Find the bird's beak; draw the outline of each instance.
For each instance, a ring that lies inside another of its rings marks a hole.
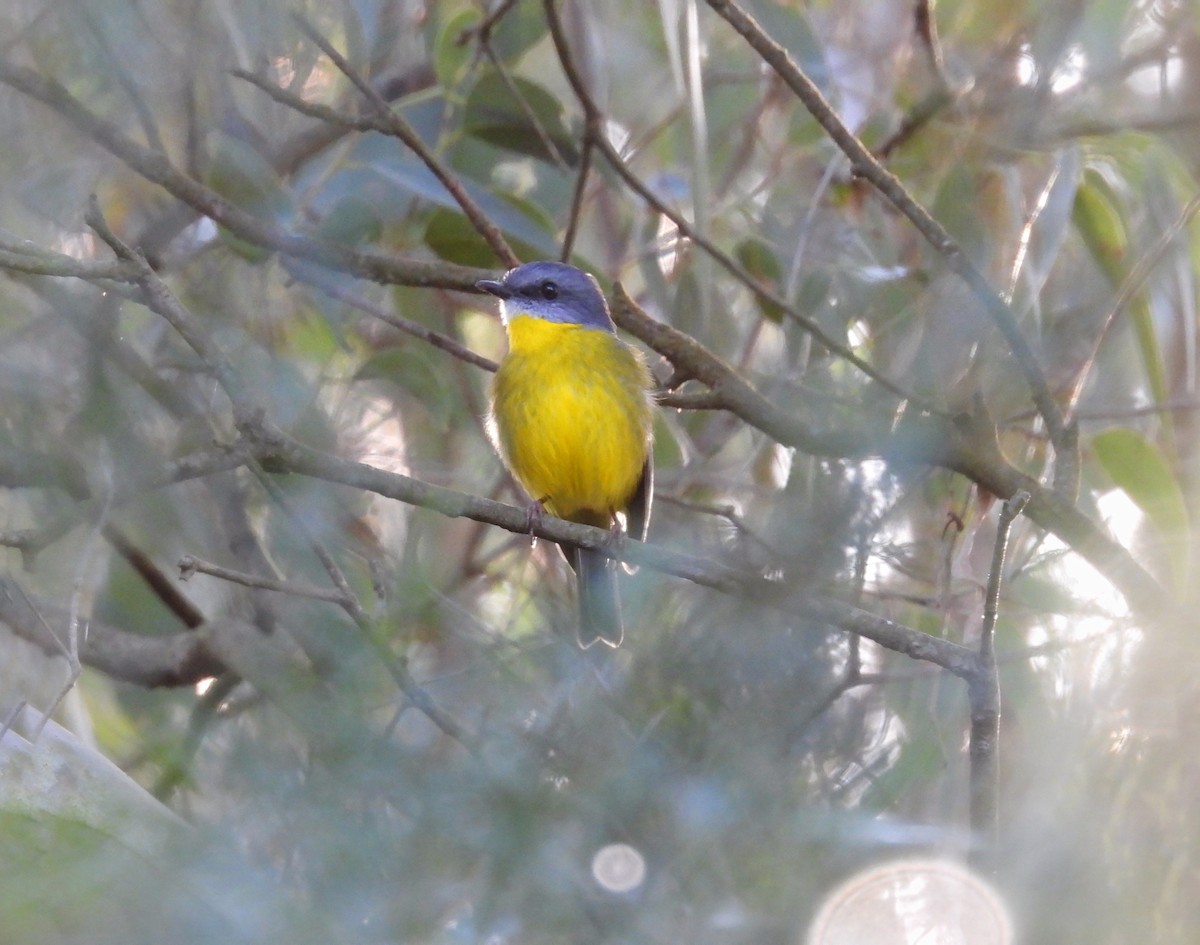
[[[512,293],[502,282],[494,280],[482,280],[475,283],[476,288],[504,300],[511,298]]]

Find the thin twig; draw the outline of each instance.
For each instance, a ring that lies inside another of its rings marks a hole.
[[[1001,506],[985,600],[984,613],[975,668],[967,680],[970,709],[970,822],[976,841],[973,847],[976,864],[994,873],[994,859],[999,843],[999,751],[1001,696],[994,644],[1005,558],[1012,526],[1030,500],[1028,492],[1018,492]]]
[[[543,147],[559,170],[565,173],[570,172],[570,166],[548,132],[544,127],[542,122],[518,86],[510,71],[498,57],[486,36],[481,36],[481,46],[496,72],[516,102],[523,115],[534,131]]]
[[[323,544],[309,529],[302,518],[293,509],[286,495],[266,472],[255,464],[253,468],[260,483],[270,496],[272,500],[291,521],[322,565],[337,591],[338,596],[335,602],[348,614],[374,650],[382,663],[408,701],[447,735],[471,751],[475,750],[476,740],[461,723],[439,706],[425,688],[420,685],[410,673],[404,660],[398,660],[384,640],[379,637],[369,615],[360,603],[343,571]]]
[[[237,468],[244,463],[249,455],[245,443],[230,449],[216,449],[188,455],[166,462],[142,475],[123,479],[114,492],[113,506],[118,507],[133,499],[178,483],[204,477]],[[97,516],[103,503],[94,497],[78,503],[52,520],[34,529],[20,530],[8,533],[0,532],[0,545],[18,549],[25,557],[30,559],[81,523]]]
[[[780,552],[752,528],[732,504],[701,503],[666,494],[656,494],[654,498],[655,502],[659,501],[692,511],[725,519],[739,532],[758,545],[764,550],[774,556],[779,556]]]
[[[336,604],[340,606],[344,603],[343,596],[340,592],[312,585],[295,583],[238,571],[199,559],[191,555],[185,555],[179,559],[178,564],[181,580],[187,580],[197,572],[246,587],[273,591],[299,597],[307,598]]]
[[[102,532],[112,510],[114,491],[111,480],[111,467],[106,464],[105,472],[108,485],[99,518],[85,540],[76,563],[75,578],[70,603],[66,645],[62,651],[68,662],[68,677],[54,699],[45,710],[31,735],[31,741],[36,741],[55,712],[74,687],[82,673],[83,665],[80,658],[81,633],[80,628],[83,599],[91,596],[84,587],[90,580],[90,572]]]
[[[564,262],[569,261],[576,238],[590,172],[594,145],[591,136],[585,134],[581,147],[579,168],[577,174],[567,225],[559,258]]]
[[[471,350],[453,338],[397,314],[389,309],[374,303],[363,296],[342,285],[336,280],[310,268],[291,272],[298,280],[310,285],[326,295],[374,317],[407,334],[427,342],[464,362],[490,372],[496,371],[498,366],[496,362]]]
[[[462,46],[466,44],[473,35],[487,36],[496,25],[516,4],[519,0],[502,0],[480,23],[462,30],[455,40],[455,45]]]

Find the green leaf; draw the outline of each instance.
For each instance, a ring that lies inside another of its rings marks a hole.
[[[736,258],[758,283],[767,289],[775,289],[783,275],[777,258],[764,241],[754,238],[747,238],[738,244],[735,250]],[[781,307],[756,295],[755,302],[762,315],[771,322],[779,323],[782,319],[783,311]]]
[[[382,381],[395,385],[425,407],[435,420],[434,426],[441,429],[448,422],[453,410],[452,399],[448,393],[449,385],[441,363],[430,358],[427,350],[415,345],[392,347],[375,353],[368,358],[354,374],[355,381]]]
[[[458,10],[440,23],[433,50],[433,68],[439,82],[444,88],[452,88],[462,78],[475,53],[475,47],[471,42],[459,43],[458,40],[464,31],[478,24],[481,19],[481,13],[477,7],[469,7]]]
[[[1092,451],[1101,466],[1117,487],[1122,489],[1142,512],[1158,534],[1169,557],[1173,575],[1178,583],[1187,575],[1190,555],[1188,513],[1180,485],[1167,459],[1156,445],[1134,429],[1115,428],[1098,433],[1092,440]]]
[[[496,267],[496,257],[484,239],[463,213],[439,207],[431,215],[424,234],[424,242],[439,258],[462,265],[483,268]],[[503,200],[520,211],[512,217],[522,216],[533,221],[548,232],[552,232],[552,224],[539,214],[536,207],[505,194]],[[517,255],[524,259],[542,258],[546,255],[545,248],[515,237],[510,228],[505,227],[505,234]]]
[[[1102,173],[1094,167],[1087,167],[1076,196],[1073,212],[1074,223],[1090,252],[1115,289],[1121,285],[1128,272],[1128,234],[1119,202]],[[1140,291],[1129,303],[1128,316],[1133,327],[1151,391],[1157,404],[1167,401],[1167,382],[1160,346],[1145,292]]]
[[[431,216],[424,233],[424,242],[439,258],[462,265],[483,268],[492,267],[495,263],[495,255],[484,240],[463,214],[439,208]]]
[[[1119,285],[1126,271],[1126,256],[1128,244],[1127,232],[1115,197],[1101,173],[1092,166],[1085,170],[1076,194],[1073,211],[1074,223],[1090,253],[1114,286]]]
[[[258,151],[239,139],[221,132],[214,132],[209,141],[210,159],[205,181],[216,192],[240,209],[270,223],[281,225],[291,213],[292,208],[290,196],[274,168]],[[218,227],[221,238],[234,252],[251,262],[261,262],[271,254],[269,250],[244,240],[222,227]]]
[[[542,86],[521,77],[512,77],[515,93],[496,70],[485,70],[480,76],[468,97],[463,122],[464,132],[508,151],[528,155],[551,163],[555,160],[546,141],[550,141],[560,157],[570,166],[576,166],[579,156],[574,137],[565,124],[562,103]]]
[[[320,222],[315,235],[323,241],[348,246],[359,246],[377,242],[382,236],[383,224],[376,204],[364,197],[356,194],[349,194],[340,198]]]
[[[531,3],[516,3],[500,20],[493,29],[491,40],[492,46],[498,57],[506,63],[513,64],[529,49],[548,34],[544,16],[539,5]]]

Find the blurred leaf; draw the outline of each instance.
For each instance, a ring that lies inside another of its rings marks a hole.
[[[763,241],[753,238],[746,238],[739,243],[735,249],[735,256],[758,283],[768,290],[775,291],[782,276],[781,268],[773,252]],[[782,308],[755,295],[755,302],[763,316],[772,322],[779,323],[782,319],[783,312]]]
[[[470,6],[457,10],[439,24],[433,52],[433,62],[434,70],[440,84],[446,88],[453,88],[461,79],[475,54],[474,47],[469,43],[458,43],[459,38],[464,31],[478,24],[482,17],[479,7]]]
[[[1092,438],[1091,446],[1095,456],[1112,481],[1128,495],[1155,528],[1169,556],[1174,578],[1181,581],[1189,571],[1189,516],[1181,488],[1166,458],[1155,444],[1136,431],[1128,428],[1114,428],[1100,433]]]
[[[1059,261],[1064,243],[1071,229],[1078,191],[1082,178],[1082,159],[1080,147],[1067,147],[1057,156],[1056,165],[1047,190],[1043,193],[1025,264],[1026,271],[1034,288],[1040,290]]]
[[[925,729],[918,729],[912,732],[901,748],[897,761],[874,779],[863,800],[864,805],[873,810],[888,811],[904,798],[911,795],[915,785],[929,782],[946,763],[945,748],[939,741],[936,733]]]
[[[1008,228],[998,224],[998,218],[1004,215],[1004,202],[999,192],[1002,188],[995,171],[964,163],[960,163],[953,166],[940,183],[932,208],[933,213],[969,256],[976,260],[985,259],[993,248],[997,234],[1006,232]]]
[[[454,263],[485,268],[495,266],[495,254],[464,214],[445,209],[437,209],[431,216],[424,232],[424,242],[438,257]]]
[[[1076,195],[1073,217],[1076,226],[1093,257],[1108,277],[1115,291],[1120,288],[1130,269],[1127,228],[1118,200],[1102,174],[1092,166],[1084,171],[1084,179]],[[1140,290],[1128,304],[1128,315],[1133,327],[1151,391],[1156,403],[1164,403],[1168,398],[1165,368],[1151,310],[1144,292]],[[1170,423],[1169,415],[1164,419]]]
[[[440,258],[463,265],[487,268],[496,266],[496,256],[480,234],[461,212],[438,208],[433,212],[425,229],[424,242]],[[530,203],[509,197],[508,202],[513,209],[504,214],[506,220],[520,216],[527,220],[533,219],[548,232],[552,229],[550,222]],[[531,244],[507,231],[510,243],[519,257],[530,260],[547,256],[545,243]]]
[[[467,100],[463,122],[464,131],[505,150],[551,162],[553,158],[545,139],[552,142],[560,157],[570,166],[575,166],[579,158],[575,136],[565,127],[562,103],[544,88],[527,79],[516,76],[512,77],[516,95],[494,69],[481,73]],[[536,119],[536,126],[527,111]]]
[[[446,386],[445,374],[413,347],[391,347],[376,353],[363,362],[354,375],[355,381],[382,380],[400,386],[420,400],[433,402]]]
[[[535,44],[547,36],[547,29],[542,11],[534,4],[518,2],[509,9],[493,29],[491,38],[492,46],[501,60],[511,65],[516,63],[519,58]]]
[[[378,242],[382,234],[382,222],[375,204],[362,195],[352,193],[342,197],[322,219],[315,234],[320,239],[336,244],[351,247]]]
[[[220,132],[214,132],[209,139],[209,164],[205,180],[211,188],[231,203],[269,223],[282,225],[291,214],[291,199],[282,182],[270,163],[252,147],[236,137]],[[270,250],[244,240],[219,227],[219,233],[231,250],[251,262],[261,262],[270,255]]]
[[[831,77],[830,69],[825,56],[825,48],[819,36],[810,23],[803,7],[795,5],[772,2],[755,2],[751,8],[755,17],[772,39],[782,45],[813,81],[825,91]]]
[[[801,280],[794,305],[800,313],[811,316],[824,306],[828,300],[832,284],[829,274],[823,270],[806,273]]]
[[[1093,0],[1082,8],[1082,16],[1078,32],[1079,41],[1089,69],[1107,70],[1115,67],[1120,57],[1122,44],[1127,34],[1126,22],[1131,12],[1130,4],[1125,0]]]
[[[1126,228],[1115,197],[1101,173],[1092,167],[1087,167],[1076,193],[1072,217],[1076,227],[1093,257],[1114,286],[1119,286],[1127,268],[1126,257],[1128,242]]]

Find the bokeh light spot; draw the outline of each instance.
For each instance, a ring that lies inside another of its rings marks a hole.
[[[639,851],[628,844],[619,843],[608,845],[597,851],[592,861],[592,874],[597,883],[606,890],[616,893],[628,893],[640,886],[645,879],[646,869],[645,860]]]
[[[914,859],[895,861],[860,872],[832,891],[819,911],[808,935],[808,945],[930,945],[1008,945],[1013,941],[1008,913],[998,895],[980,878],[961,865],[946,861]]]

